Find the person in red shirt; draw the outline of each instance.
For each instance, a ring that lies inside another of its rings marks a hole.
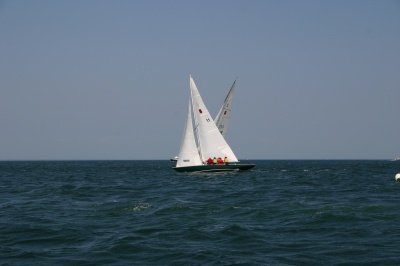
[[[224,162],[220,156],[217,160],[217,163],[220,164],[224,164]]]
[[[213,160],[210,156],[207,161],[208,166],[209,165],[213,164]]]

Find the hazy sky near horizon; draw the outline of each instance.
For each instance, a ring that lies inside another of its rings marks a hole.
[[[216,114],[232,82],[237,78],[237,87],[227,140],[239,159],[382,159],[400,156],[400,2],[388,0],[380,1],[288,1],[73,1],[40,1],[0,1],[0,160],[27,159],[168,159],[178,153],[185,121],[189,94],[189,73],[193,77],[211,113]]]

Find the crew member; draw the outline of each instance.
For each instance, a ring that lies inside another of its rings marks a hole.
[[[224,159],[224,163],[227,164],[229,163],[229,161],[227,157],[225,155]]]

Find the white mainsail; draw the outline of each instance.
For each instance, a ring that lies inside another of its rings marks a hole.
[[[223,137],[225,137],[228,128],[228,124],[231,112],[231,107],[233,99],[233,95],[235,86],[236,80],[235,80],[230,89],[225,99],[223,104],[216,117],[214,120],[216,125]]]
[[[235,86],[236,80],[235,80],[230,89],[228,92],[227,96],[225,98],[224,102],[219,111],[214,121],[215,122],[217,127],[224,138],[226,137],[226,133],[227,133],[229,118],[230,120],[231,109],[233,98],[233,94]],[[178,156],[173,157],[175,158],[169,159],[172,161],[178,161]]]
[[[190,85],[193,114],[195,121],[197,136],[197,143],[199,147],[200,155],[202,161],[206,161],[210,157],[223,157],[221,158],[227,157],[230,162],[238,162],[237,158],[230,147],[222,136],[204,103],[200,95],[196,85],[190,75]]]
[[[202,161],[199,154],[197,146],[195,140],[193,128],[192,115],[191,101],[189,101],[189,106],[187,119],[180,150],[177,162],[176,167],[193,166],[198,165],[202,165]]]

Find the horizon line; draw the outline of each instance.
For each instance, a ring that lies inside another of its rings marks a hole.
[[[399,159],[397,158],[341,158],[303,158],[305,159],[297,158],[273,158],[275,159],[269,158],[265,158],[263,159],[260,158],[256,159],[243,159],[240,161],[317,161],[338,160],[345,161],[360,160],[369,161],[367,160],[382,161],[386,160],[391,161],[395,161]],[[0,162],[4,162],[33,161],[90,161],[170,161],[170,159],[149,159],[143,158],[141,159],[0,159]]]

